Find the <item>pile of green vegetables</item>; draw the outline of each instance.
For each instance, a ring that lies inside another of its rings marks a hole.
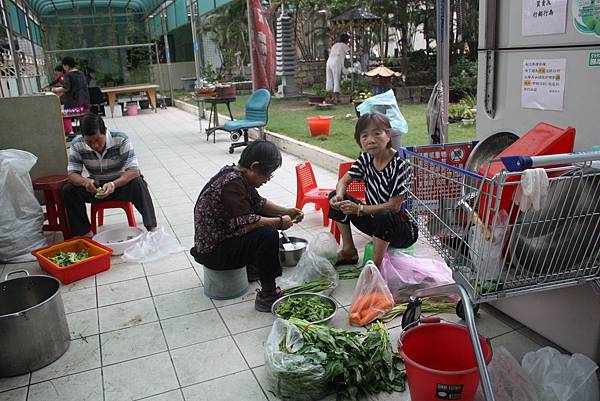
[[[275,311],[276,315],[284,319],[289,319],[293,317],[311,322],[315,322],[320,321],[330,316],[334,311],[334,306],[330,303],[319,297],[306,295],[287,298],[287,301],[279,305]]]
[[[321,325],[315,325],[303,320],[292,318],[290,320],[302,333],[304,345],[297,353],[306,357],[325,368],[325,378],[333,387],[337,395],[337,400],[348,399],[355,401],[367,395],[382,392],[404,391],[406,376],[400,356],[391,349],[388,332],[385,325],[381,322],[377,322],[371,325],[366,334],[356,331],[346,331]],[[297,383],[286,383],[301,391],[305,384],[302,379],[302,374],[289,377]],[[281,345],[280,350],[285,350],[285,344]]]
[[[89,253],[85,250],[78,252],[65,252],[61,251],[54,257],[49,258],[53,263],[60,267],[65,267],[83,260],[89,258]]]

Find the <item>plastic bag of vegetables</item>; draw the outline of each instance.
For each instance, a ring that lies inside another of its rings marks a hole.
[[[384,279],[378,269],[372,262],[368,262],[359,276],[356,286],[349,316],[349,320],[351,324],[359,326],[364,326],[383,316],[394,307],[394,299]]]
[[[325,370],[323,366],[302,355],[294,354],[304,347],[303,336],[297,327],[288,321],[278,318],[274,323],[265,345],[265,366],[272,390],[276,396],[284,401],[318,401],[333,391],[326,379]]]
[[[331,262],[313,252],[309,247],[302,255],[296,267],[291,275],[286,277],[282,277],[277,280],[277,285],[285,290],[290,287],[298,286],[306,283],[315,281],[332,283],[328,289],[322,292],[331,293],[336,288],[339,282],[339,277],[335,268]]]

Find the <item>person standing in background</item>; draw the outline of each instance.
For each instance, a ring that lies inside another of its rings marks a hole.
[[[53,92],[61,97],[61,101],[64,105],[65,109],[71,109],[81,107],[85,109],[89,109],[90,101],[86,76],[75,67],[75,60],[71,57],[64,57],[61,63],[65,73],[63,77],[63,86],[51,89]],[[69,118],[63,118],[63,122],[65,133],[70,139],[74,136],[71,119]]]
[[[334,44],[330,50],[329,56],[326,65],[326,90],[328,93],[328,97],[335,103],[339,103],[341,75],[344,69],[344,65],[345,57],[350,48],[348,44],[349,40],[349,34],[344,33],[339,36],[339,41]]]

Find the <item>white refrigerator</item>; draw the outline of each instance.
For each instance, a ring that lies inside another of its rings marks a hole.
[[[600,0],[479,0],[480,14],[478,64],[477,138],[481,140],[497,132],[510,132],[521,136],[541,121],[565,128],[571,126],[576,128],[575,151],[591,150],[592,146],[600,144]],[[580,352],[600,363],[600,291],[589,283],[585,285],[509,298],[494,302],[494,306],[570,352]]]

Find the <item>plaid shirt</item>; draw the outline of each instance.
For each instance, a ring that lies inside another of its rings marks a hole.
[[[139,165],[134,150],[128,137],[125,133],[119,132],[111,132],[107,129],[106,134],[106,144],[105,151],[101,154],[91,149],[84,141],[83,136],[79,135],[72,142],[69,150],[68,165],[68,174],[75,173],[81,174],[84,166],[89,173],[91,178],[98,182],[106,182],[114,180],[120,177],[125,171],[132,170],[139,170]]]

